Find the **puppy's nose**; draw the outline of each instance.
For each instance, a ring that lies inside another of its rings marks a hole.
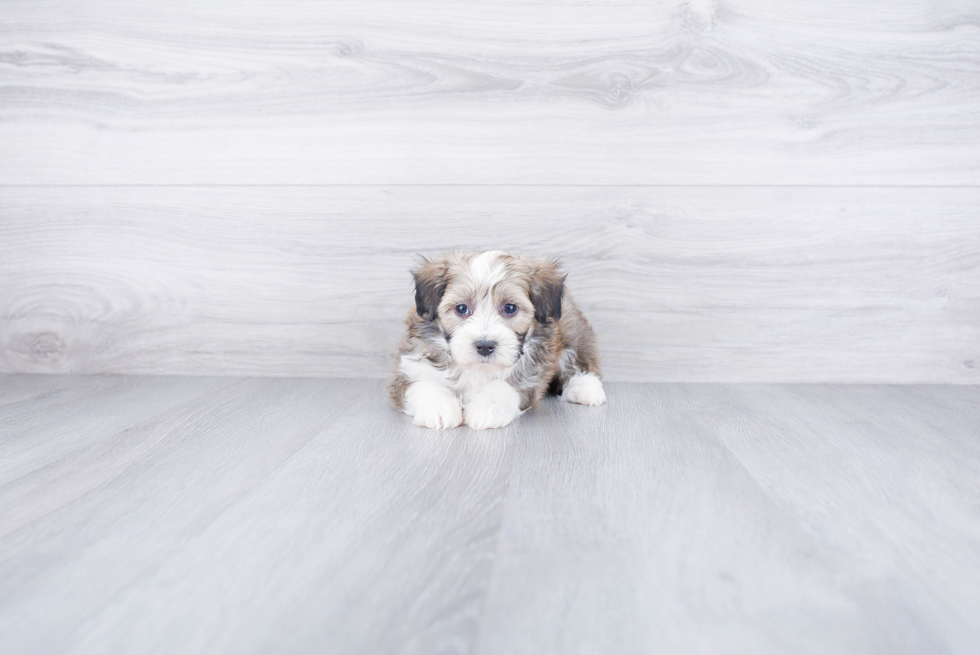
[[[474,342],[475,347],[478,353],[482,356],[486,357],[490,355],[494,352],[496,346],[496,342],[487,340],[482,340]]]

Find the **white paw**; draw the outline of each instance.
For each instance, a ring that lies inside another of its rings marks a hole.
[[[487,384],[478,391],[468,398],[464,409],[466,425],[475,429],[487,429],[503,427],[510,423],[521,414],[519,393],[503,380],[496,380]]]
[[[593,372],[574,375],[564,387],[561,399],[567,402],[592,406],[603,404],[607,399],[600,379]]]
[[[445,387],[429,381],[420,381],[411,384],[406,391],[404,400],[405,412],[413,416],[413,423],[419,426],[436,429],[444,429],[458,427],[462,422],[463,417],[462,406],[452,391]]]

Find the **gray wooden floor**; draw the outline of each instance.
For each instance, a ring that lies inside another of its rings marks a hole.
[[[425,431],[385,406],[381,382],[360,380],[9,375],[0,378],[0,653],[305,653],[444,652],[478,653],[976,653],[980,631],[980,387],[610,384],[608,405],[594,409],[549,402],[502,431]]]

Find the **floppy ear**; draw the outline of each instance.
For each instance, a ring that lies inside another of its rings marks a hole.
[[[434,320],[437,315],[438,306],[440,302],[448,284],[448,265],[444,260],[432,261],[423,258],[421,265],[413,273],[415,285],[415,296],[417,312],[420,317],[429,320]]]
[[[557,261],[541,262],[531,274],[529,298],[535,309],[535,317],[541,324],[547,324],[550,319],[559,320],[562,314],[561,307],[564,290],[564,283],[565,275],[560,273]]]

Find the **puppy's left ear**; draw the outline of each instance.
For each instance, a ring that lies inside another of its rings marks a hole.
[[[561,304],[565,289],[564,285],[565,275],[560,272],[558,261],[549,261],[541,262],[531,274],[529,298],[535,309],[535,317],[541,324],[547,324],[552,318],[556,321],[560,319],[562,314]]]
[[[421,265],[412,272],[415,284],[415,296],[417,312],[419,316],[427,320],[434,320],[437,316],[438,307],[448,285],[448,264],[444,259],[436,260],[423,259]]]

